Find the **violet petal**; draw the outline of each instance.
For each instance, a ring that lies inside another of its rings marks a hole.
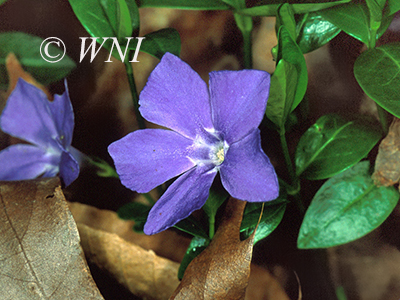
[[[270,80],[270,76],[267,72],[254,70],[243,70],[241,71],[219,71],[210,73],[210,95],[214,127],[229,144],[238,141],[245,136],[252,130],[258,127],[262,120],[265,112],[269,92]]]
[[[62,149],[61,159],[60,164],[59,176],[63,179],[65,186],[67,186],[71,184],[79,175],[79,170],[80,170],[78,162],[72,154],[64,149]]]
[[[0,119],[0,125],[2,130],[6,133],[32,143],[46,148],[50,146],[54,146],[54,140],[58,135],[58,134],[49,105],[50,103],[44,93],[39,89],[21,79],[19,79],[15,88],[8,99]]]
[[[195,167],[178,178],[167,190],[151,209],[144,227],[144,233],[150,235],[158,233],[174,225],[187,217],[194,211],[201,208],[205,203],[208,197],[210,188],[217,172],[215,169],[203,168]]]
[[[274,169],[268,158],[261,147],[260,129],[256,129],[247,136],[238,142],[231,145],[226,154],[224,162],[220,165],[220,171],[222,183],[224,187],[232,197],[251,202],[262,202],[272,200],[277,198],[279,194],[279,186],[277,177]]]
[[[202,133],[205,128],[212,129],[211,112],[207,85],[193,69],[177,57],[169,53],[166,53],[151,74],[146,85],[140,95],[140,112],[145,119],[152,122],[174,130],[187,137],[194,139],[197,135]]]
[[[187,156],[191,152],[190,147],[193,141],[173,131],[160,129],[145,129],[133,132],[121,139],[111,144],[108,148],[109,153],[113,159],[122,184],[131,189],[140,193],[145,193],[168,180],[190,169],[195,165]]]
[[[67,84],[65,80],[65,92],[61,95],[55,95],[53,101],[48,103],[53,115],[53,119],[57,128],[59,141],[60,141],[64,148],[66,148],[71,144],[73,135],[74,123],[74,115],[72,105],[70,101]]]
[[[22,180],[35,178],[41,175],[45,177],[54,177],[58,172],[58,157],[55,155],[50,155],[44,150],[36,146],[24,144],[16,144],[6,148],[0,152],[0,180]]]

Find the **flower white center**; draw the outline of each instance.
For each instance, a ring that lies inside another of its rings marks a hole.
[[[197,137],[194,142],[192,148],[192,154],[189,158],[197,165],[213,164],[214,166],[218,166],[222,164],[225,160],[225,156],[229,147],[229,146],[226,142],[219,140],[221,139],[216,139],[212,142],[208,141],[208,142],[204,141],[201,137]]]
[[[224,143],[222,142],[219,143],[213,147],[210,147],[210,158],[212,161],[214,165],[218,166],[223,163],[223,162],[225,158],[225,153],[228,147],[224,147]]]

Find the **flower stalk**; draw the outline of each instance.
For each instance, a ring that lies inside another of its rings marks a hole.
[[[139,129],[145,129],[146,127],[144,120],[140,113],[139,108],[139,98],[138,93],[136,87],[133,71],[132,64],[128,61],[124,62],[128,79],[129,84],[132,97],[133,101],[134,110],[138,125]],[[131,50],[128,57],[130,57],[133,52]]]

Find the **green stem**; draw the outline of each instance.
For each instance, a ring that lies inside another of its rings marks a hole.
[[[99,158],[93,157],[93,158],[86,155],[84,155],[84,160],[91,165],[96,167],[97,168],[96,175],[102,177],[115,178],[119,178],[119,176],[113,167],[109,165],[106,161]]]
[[[139,99],[136,87],[133,71],[131,63],[128,61],[124,63],[126,68],[126,71],[132,96],[134,108],[135,113],[139,129],[145,129],[146,127],[144,120],[139,111]],[[130,57],[131,55],[127,56]]]
[[[376,47],[376,41],[377,33],[377,29],[371,29],[370,32],[369,42],[368,49],[372,49]],[[379,29],[379,26],[378,27]]]
[[[252,17],[242,15],[235,13],[234,16],[236,23],[242,34],[243,38],[243,42],[244,68],[247,69],[252,69],[252,36],[253,22]]]
[[[301,200],[299,192],[300,190],[300,183],[299,179],[296,175],[295,171],[290,155],[288,147],[284,129],[281,129],[280,133],[280,137],[282,149],[285,161],[288,171],[291,182],[291,190],[287,192],[292,195],[294,197],[296,205],[297,205],[299,210],[303,215],[305,211],[305,208]]]
[[[209,217],[209,237],[211,241],[213,237],[215,232],[215,217],[216,216],[212,215],[210,216]]]
[[[290,156],[287,143],[285,134],[285,130],[284,129],[280,131],[280,137],[282,149],[285,161],[289,174],[292,186],[294,186],[294,182],[295,184],[298,180],[294,170],[293,164]]]
[[[242,32],[243,36],[244,46],[243,45],[244,57],[244,68],[247,69],[252,69],[252,35],[251,31],[249,32],[245,31],[247,32]]]

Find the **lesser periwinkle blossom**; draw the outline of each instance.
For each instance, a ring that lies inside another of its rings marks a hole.
[[[278,198],[279,188],[277,177],[273,166],[261,147],[260,131],[258,127],[263,118],[266,108],[270,82],[270,76],[267,72],[256,70],[228,71],[210,72],[209,88],[196,72],[174,55],[166,53],[151,74],[139,98],[140,112],[146,120],[170,129],[147,129],[134,131],[109,146],[109,152],[113,159],[122,183],[127,187],[140,193],[145,193],[170,179],[179,176],[168,188],[151,210],[144,228],[145,234],[155,234],[172,226],[204,205],[217,172],[220,172],[222,184],[232,197],[251,202],[263,202]]]
[[[49,101],[43,91],[20,78],[15,88],[12,92],[0,117],[0,126],[2,131],[14,137],[24,140],[30,144],[19,143],[9,146],[0,152],[0,180],[19,180],[32,179],[38,177],[52,177],[58,174],[63,180],[66,186],[72,183],[79,176],[79,161],[80,152],[71,146],[74,124],[74,116],[72,106],[69,98],[67,86],[65,92],[61,95],[55,95],[53,101]]]

